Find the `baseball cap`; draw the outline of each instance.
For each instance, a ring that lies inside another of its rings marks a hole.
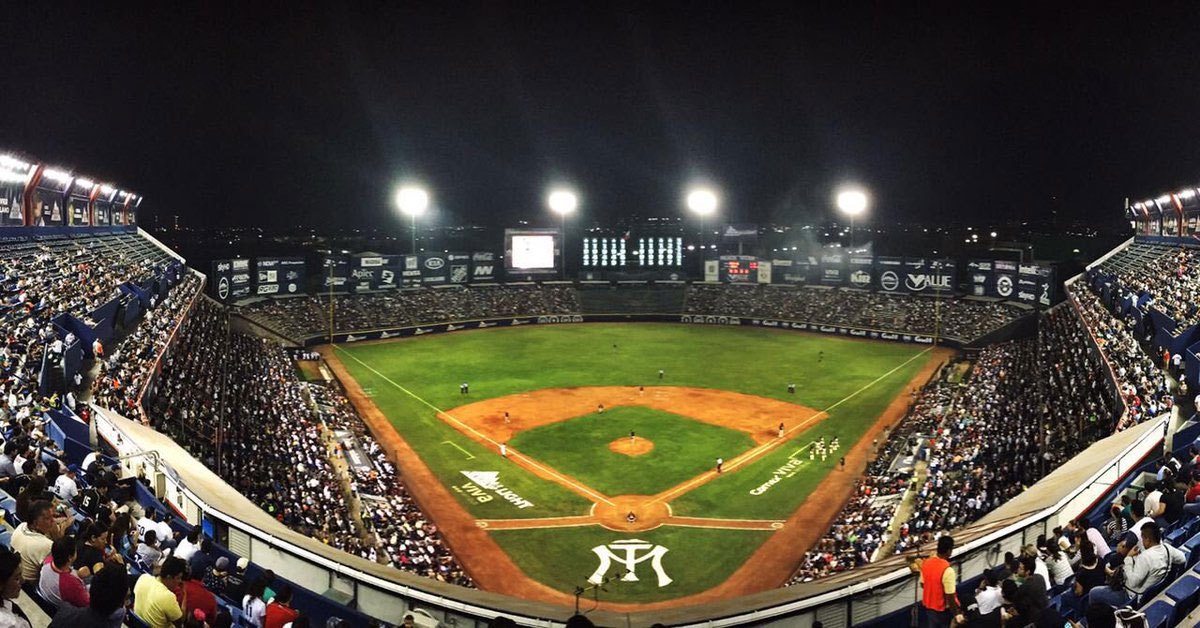
[[[239,558],[236,564],[238,569],[243,571],[249,566],[249,561],[247,557]]]

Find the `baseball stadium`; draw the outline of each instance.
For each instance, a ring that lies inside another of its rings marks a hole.
[[[75,17],[29,8],[28,24],[56,24],[63,51],[14,42],[7,85],[19,87],[21,103],[0,104],[0,582],[0,628],[375,628],[379,627],[1180,628],[1200,626],[1200,326],[1200,191],[1186,151],[1141,158],[1129,137],[1174,138],[1195,115],[1185,92],[1149,108],[1096,76],[1153,77],[1148,61],[1107,56],[1128,22],[1101,16],[1039,20],[942,16],[910,23],[895,6],[870,11],[692,7],[378,8],[296,5],[285,15],[259,8]],[[1184,49],[1161,65],[1188,75]]]

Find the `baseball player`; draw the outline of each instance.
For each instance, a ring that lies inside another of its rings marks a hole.
[[[635,431],[631,430],[630,433],[630,437],[631,444],[632,446],[635,442],[636,438],[635,433]]]
[[[716,460],[716,473],[721,474],[723,471],[723,458],[719,457]]]
[[[510,424],[510,414],[508,411],[504,411],[504,421],[505,425]]]
[[[779,438],[783,438],[785,433],[785,426],[783,422],[780,422],[780,423],[778,427],[778,434]]]
[[[506,443],[501,443],[500,446],[500,455],[503,457],[507,457],[507,448]]]

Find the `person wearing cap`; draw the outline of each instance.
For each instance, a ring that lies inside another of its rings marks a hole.
[[[224,596],[230,600],[240,601],[246,593],[247,587],[245,576],[245,571],[250,563],[247,558],[243,557],[236,562],[236,568],[228,574],[224,591]]]
[[[229,576],[228,570],[230,561],[227,557],[222,556],[217,559],[214,564],[206,569],[203,576],[203,585],[211,591],[223,593],[226,589]]]
[[[959,610],[955,590],[957,583],[956,571],[949,561],[954,548],[954,539],[948,535],[942,535],[937,542],[937,554],[924,560],[920,568],[921,580],[923,588],[922,605],[925,611],[925,628],[947,628]]]

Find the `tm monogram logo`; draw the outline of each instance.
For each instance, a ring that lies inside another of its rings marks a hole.
[[[592,550],[600,560],[599,566],[587,581],[593,584],[601,584],[613,561],[624,565],[626,572],[621,578],[622,581],[632,582],[639,581],[636,572],[636,565],[649,559],[657,577],[658,587],[664,587],[674,582],[665,572],[662,565],[662,558],[669,550],[662,546],[635,539],[615,541],[608,545],[595,546]],[[638,552],[646,552],[639,557]]]

